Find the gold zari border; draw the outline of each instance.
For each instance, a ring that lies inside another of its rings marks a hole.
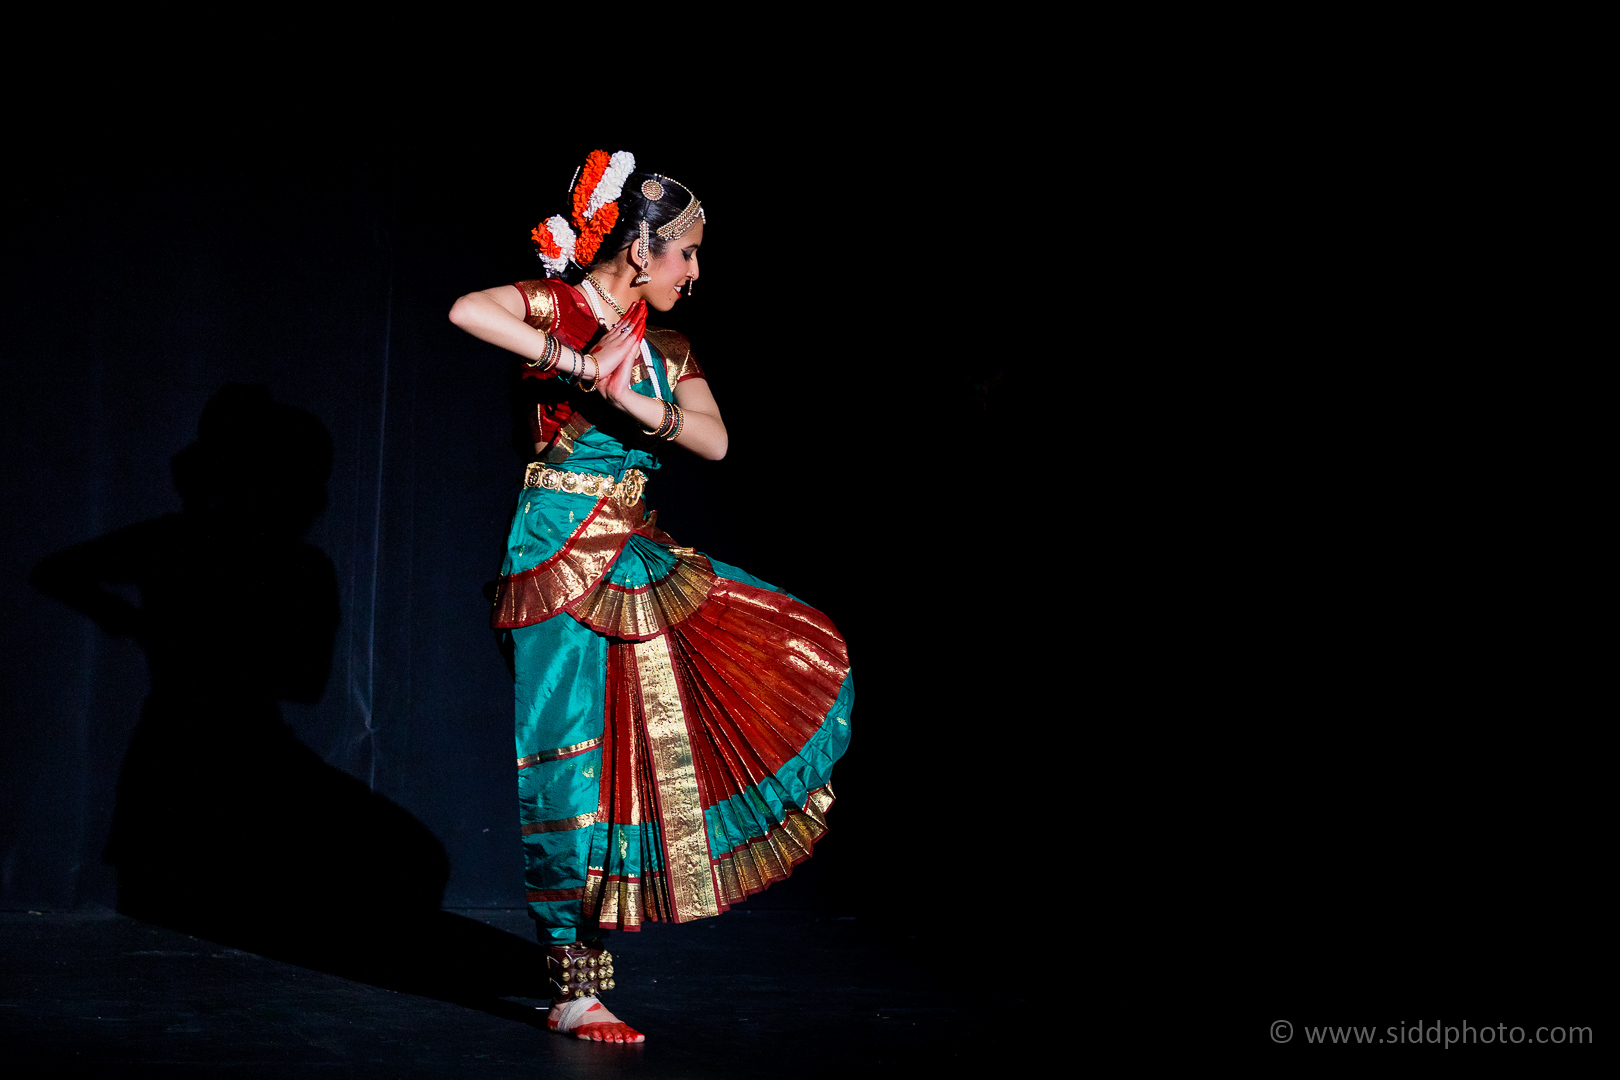
[[[526,890],[526,902],[533,903],[566,902],[583,899],[585,891],[583,887],[552,890]]]
[[[594,825],[599,817],[597,810],[563,819],[522,824],[520,832],[522,836],[553,832],[571,831]]]
[[[519,758],[516,763],[519,770],[535,765],[577,755],[600,745],[603,740],[600,736],[580,743]]]
[[[643,888],[639,879],[615,876],[609,879],[601,868],[592,868],[587,875],[583,908],[588,921],[594,921],[597,925],[628,929],[638,929],[642,921]]]
[[[658,817],[665,854],[665,873],[676,922],[718,914],[720,909],[711,862],[693,752],[676,674],[670,657],[668,637],[661,637],[631,645],[635,660],[648,747],[653,758]]]
[[[679,561],[664,579],[640,589],[628,590],[604,581],[569,607],[577,619],[601,633],[628,640],[641,640],[661,634],[687,619],[703,605],[713,588],[716,578],[708,559],[689,553],[678,557]]]
[[[548,618],[586,593],[610,569],[631,533],[643,526],[641,502],[627,507],[613,500],[598,500],[590,515],[557,553],[533,569],[501,579],[492,624],[497,628],[510,628],[532,624]]]
[[[792,866],[810,857],[814,843],[827,831],[825,812],[834,799],[828,785],[810,793],[805,810],[789,810],[785,821],[772,829],[767,836],[750,842],[717,861],[715,868],[721,887],[723,904],[728,907],[790,875]]]
[[[549,464],[558,464],[567,460],[575,450],[578,439],[591,430],[595,426],[580,413],[576,412],[570,418],[554,435],[551,442],[541,454],[541,460]],[[545,405],[538,405],[537,408],[543,409]]]

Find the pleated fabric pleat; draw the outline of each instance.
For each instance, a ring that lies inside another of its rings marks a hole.
[[[830,619],[787,594],[721,577],[701,555],[636,552],[651,583],[619,589],[616,596],[587,595],[571,614],[592,626],[611,617],[617,626],[647,631],[662,621],[661,631],[634,641],[617,636],[607,653],[608,695],[600,805],[589,860],[584,914],[599,926],[634,929],[643,919],[685,921],[717,913],[789,874],[825,831],[832,767],[847,745],[853,692],[847,650]]]

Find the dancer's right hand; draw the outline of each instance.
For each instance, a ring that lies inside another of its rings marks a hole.
[[[620,321],[606,332],[591,354],[599,366],[598,381],[605,379],[612,372],[638,355],[645,328],[647,304],[638,300]]]

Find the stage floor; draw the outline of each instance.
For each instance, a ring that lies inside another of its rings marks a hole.
[[[381,1077],[817,1077],[823,1080],[893,1073],[951,1076],[977,1072],[989,1050],[1007,1067],[1015,1046],[990,1034],[937,951],[902,935],[897,941],[860,921],[787,910],[748,911],[745,904],[718,919],[612,935],[618,986],[607,1003],[647,1035],[646,1044],[617,1047],[586,1043],[546,1032],[542,999],[530,998],[492,967],[537,955],[527,914],[520,910],[464,910],[442,914],[442,940],[426,944],[439,977],[413,980],[409,974],[414,942],[399,941],[400,968],[364,970],[328,964],[356,978],[265,957],[106,911],[0,912],[0,1068],[7,1076],[192,1077],[376,1076]],[[445,972],[456,965],[480,970],[460,978]],[[479,986],[521,992],[487,997]]]

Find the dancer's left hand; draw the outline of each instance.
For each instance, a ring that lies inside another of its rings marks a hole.
[[[613,349],[617,353],[621,339],[627,348],[622,360],[603,373],[596,390],[617,407],[624,396],[631,393],[632,372],[636,361],[640,356],[640,343],[644,335],[647,309],[645,302],[637,301],[623,319],[608,333],[614,338]]]

